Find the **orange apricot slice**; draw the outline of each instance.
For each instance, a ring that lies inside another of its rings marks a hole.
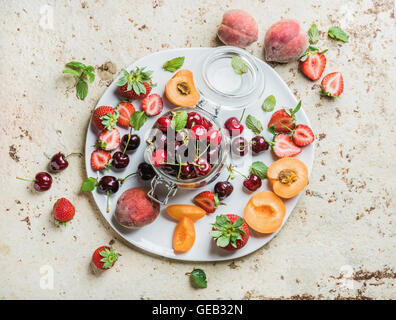
[[[283,220],[286,214],[286,208],[282,200],[276,194],[271,191],[263,191],[258,193],[251,197],[249,201],[244,210],[244,218],[249,227],[256,231],[260,233],[273,233],[281,227]]]
[[[271,183],[274,192],[279,196],[286,199],[294,197],[304,189],[308,183],[308,170],[305,164],[301,160],[290,157],[286,157],[278,160],[271,164],[267,172],[267,177]]]
[[[196,236],[195,232],[195,228],[193,220],[188,217],[183,217],[178,223],[175,229],[173,237],[173,249],[178,252],[185,252],[191,249],[194,244]]]
[[[197,206],[193,205],[175,204],[177,205],[170,205],[166,208],[167,212],[170,216],[176,220],[180,221],[183,217],[189,217],[192,221],[196,221],[200,219],[206,215],[206,211],[201,208]]]
[[[177,106],[182,107],[194,107],[198,103],[200,99],[200,95],[194,84],[193,79],[193,73],[189,70],[184,69],[177,72],[166,84],[165,88],[165,92],[166,96],[171,103]]]

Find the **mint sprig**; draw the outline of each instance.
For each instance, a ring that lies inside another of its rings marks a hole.
[[[207,278],[205,272],[201,269],[195,269],[190,273],[188,273],[186,274],[190,276],[190,279],[193,285],[199,288],[207,288]]]
[[[246,125],[253,133],[257,135],[261,133],[263,129],[263,127],[260,121],[253,116],[252,115],[248,115],[245,121]]]
[[[233,56],[231,62],[232,67],[237,74],[240,75],[241,75],[248,72],[248,67],[241,58],[237,56]]]
[[[63,72],[65,74],[70,74],[75,77],[76,81],[76,94],[77,98],[82,100],[85,99],[88,93],[88,85],[87,81],[90,83],[94,82],[95,79],[94,68],[93,66],[87,66],[81,62],[75,61],[70,62],[65,65],[69,68],[64,69]]]
[[[171,128],[172,128],[177,132],[182,131],[180,130],[184,129],[187,124],[188,115],[186,111],[179,111],[181,112],[177,112],[176,115],[173,116],[171,123]]]
[[[98,184],[98,182],[96,178],[90,177],[86,179],[85,179],[82,184],[81,189],[82,192],[89,192],[93,191]]]
[[[262,105],[262,107],[263,111],[268,112],[272,112],[274,110],[276,103],[276,99],[273,95],[269,95],[264,101]]]
[[[309,30],[308,31],[309,42],[312,44],[316,44],[319,40],[319,31],[316,25],[317,24],[312,24]]]
[[[130,124],[132,128],[136,131],[138,131],[144,124],[147,120],[147,115],[142,111],[135,111],[132,115],[130,119]]]
[[[342,41],[343,42],[348,42],[349,40],[349,39],[345,32],[338,26],[333,26],[329,28],[328,32],[328,36],[333,39]]]
[[[250,174],[254,174],[258,175],[261,179],[265,179],[267,176],[268,167],[262,162],[260,161],[255,161],[257,162],[253,162],[250,168]]]

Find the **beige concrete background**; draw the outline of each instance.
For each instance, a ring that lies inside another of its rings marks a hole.
[[[395,125],[396,119],[396,59],[394,2],[390,0],[326,1],[261,0],[209,1],[176,0],[62,1],[0,0],[0,98],[2,109],[1,122],[0,195],[0,298],[87,299],[185,299],[340,298],[396,298],[395,275],[396,153]],[[86,129],[92,110],[112,79],[121,69],[140,57],[165,48],[217,46],[216,31],[224,11],[230,8],[242,8],[253,14],[259,25],[259,41],[247,49],[262,59],[264,33],[273,22],[286,17],[298,19],[306,30],[314,21],[322,32],[319,47],[329,49],[326,72],[342,71],[345,82],[345,92],[340,98],[332,100],[319,97],[317,85],[305,78],[298,70],[297,63],[273,66],[298,97],[302,99],[317,138],[315,161],[310,183],[289,220],[279,235],[262,249],[240,260],[222,263],[181,263],[147,255],[122,243],[102,220],[91,196],[79,194],[79,188],[85,173],[83,159],[72,158],[68,170],[54,176],[54,187],[46,193],[34,193],[30,184],[15,180],[16,176],[31,177],[46,168],[49,156],[61,150],[67,152],[83,151]],[[88,98],[84,101],[76,100],[73,80],[62,75],[63,64],[74,59],[97,66],[97,79],[89,88]],[[88,266],[92,252],[97,246],[111,242],[122,255],[115,267],[98,278],[89,273]],[[76,206],[76,218],[66,227],[56,228],[50,218],[53,203],[60,196],[68,197]],[[202,267],[210,280],[207,290],[192,289],[185,274],[195,267]],[[346,44],[329,40],[326,31],[332,24],[340,24],[352,39]],[[54,271],[54,290],[40,290],[40,267],[50,265]],[[53,12],[53,25],[47,24],[43,16],[47,9]],[[108,72],[103,65],[108,60],[116,65],[116,73]]]

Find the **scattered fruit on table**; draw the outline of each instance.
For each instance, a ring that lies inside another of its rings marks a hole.
[[[50,167],[51,171],[56,172],[61,171],[67,168],[69,164],[67,160],[68,157],[74,155],[83,155],[80,153],[70,153],[70,154],[66,156],[61,152],[59,152],[53,156],[50,161]]]
[[[233,191],[234,188],[232,184],[228,181],[220,181],[215,184],[214,191],[218,196],[219,200],[223,200],[229,196],[230,196]]]
[[[186,273],[186,275],[190,276],[190,280],[194,287],[202,288],[206,288],[207,286],[207,278],[205,272],[201,269],[195,269],[190,273]]]
[[[97,147],[103,150],[110,151],[112,151],[118,148],[120,144],[120,133],[118,129],[114,128],[111,130],[105,130],[103,131],[99,134],[96,146]]]
[[[139,147],[140,143],[140,138],[138,135],[134,134],[127,134],[123,136],[121,140],[121,149],[124,150],[129,151],[133,151],[137,149]]]
[[[294,158],[284,158],[276,161],[271,164],[268,169],[267,174],[268,179],[272,185],[273,190],[279,197],[286,198],[291,198],[295,196],[299,193],[305,188],[308,183],[308,170],[305,164],[301,160]]]
[[[117,81],[116,85],[119,87],[118,90],[121,96],[131,100],[138,99],[143,99],[150,94],[152,88],[156,86],[156,85],[152,83],[151,74],[152,76],[152,71],[144,71],[145,67],[142,68],[136,67],[136,69],[129,72],[124,69],[122,69],[123,76]]]
[[[191,205],[179,204],[175,204],[177,205],[169,205],[166,209],[168,214],[173,218],[178,221],[180,221],[183,217],[187,217],[191,219],[192,221],[196,221],[200,219],[206,215],[206,211],[200,207],[199,206]]]
[[[104,169],[108,169],[111,165],[112,161],[112,158],[110,152],[103,150],[99,149],[92,152],[90,162],[91,162],[91,166],[93,170],[100,171]]]
[[[123,152],[118,151],[114,153],[112,159],[113,159],[112,163],[113,167],[117,168],[118,169],[122,169],[127,167],[130,161],[129,157],[128,155],[123,153]]]
[[[94,251],[92,258],[92,262],[95,267],[101,270],[107,270],[113,267],[115,263],[121,255],[117,253],[115,253],[114,249],[110,246],[101,246]]]
[[[285,19],[279,21],[272,25],[266,33],[264,42],[265,52],[265,59],[268,61],[273,61],[283,63],[285,63],[299,59],[306,50],[309,44],[308,37],[297,21],[289,19]]]
[[[129,127],[130,125],[130,119],[132,115],[135,111],[135,108],[130,102],[124,101],[122,102],[121,102],[117,105],[116,110],[120,113],[118,119],[117,124],[120,126],[125,127]]]
[[[340,72],[335,72],[333,73],[327,74],[322,80],[321,84],[322,92],[321,90],[321,95],[333,97],[337,97],[341,95],[343,91],[344,87],[344,83],[342,75]]]
[[[183,66],[185,58],[184,56],[180,57],[177,57],[173,59],[167,61],[162,65],[163,69],[168,71],[170,72],[174,72],[181,68]]]
[[[255,191],[262,186],[262,179],[256,174],[250,174],[243,182],[243,186],[250,191]]]
[[[113,107],[109,106],[100,106],[94,110],[92,117],[92,123],[96,129],[100,131],[107,130],[112,130],[116,125],[118,120],[119,114]]]
[[[139,228],[149,224],[153,222],[158,216],[160,209],[160,205],[152,200],[147,196],[147,190],[140,188],[132,188],[123,192],[117,202],[115,213],[115,217],[119,224],[125,227],[130,228]]]
[[[26,179],[18,177],[16,178],[19,180],[27,181],[30,182],[34,182],[34,184],[33,186],[35,190],[40,192],[49,190],[52,184],[52,178],[50,174],[46,172],[41,172],[37,173],[34,180],[30,179]]]
[[[216,216],[216,222],[212,224],[213,228],[210,234],[214,239],[218,247],[227,250],[234,250],[239,249],[245,246],[249,238],[249,228],[244,219],[237,215],[233,214],[229,214],[225,215],[220,215]]]
[[[272,126],[274,128],[275,132],[280,133],[288,133],[295,128],[296,122],[296,116],[295,118],[296,113],[300,110],[301,106],[301,100],[294,109],[288,109],[290,110],[283,109],[277,110],[277,111],[273,113],[267,127],[269,130]]]
[[[110,193],[116,193],[119,189],[119,183],[118,179],[113,176],[103,176],[99,181],[97,188],[98,188],[98,191],[106,194],[106,212],[109,212],[109,199]]]
[[[142,108],[147,115],[149,116],[153,116],[157,115],[161,113],[163,108],[163,101],[161,97],[157,94],[151,94],[143,99],[142,102]]]
[[[55,203],[53,207],[53,215],[56,220],[61,223],[65,223],[73,219],[73,218],[75,214],[75,208],[71,202],[68,199],[64,198],[59,198]]]
[[[222,22],[217,32],[218,37],[224,44],[243,48],[258,40],[258,29],[257,24],[255,20],[250,14],[243,10],[237,9],[233,9],[225,12],[223,16]]]
[[[263,136],[256,136],[252,138],[251,143],[251,147],[253,152],[257,154],[269,149],[269,145]]]
[[[261,191],[252,196],[246,206],[244,210],[244,218],[249,227],[256,231],[260,233],[272,233],[278,230],[281,226],[284,218],[286,214],[286,208],[282,200],[276,194],[271,191]]]
[[[180,107],[194,107],[198,103],[200,99],[200,95],[198,91],[195,86],[193,79],[193,74],[190,70],[182,69],[175,74],[166,84],[165,89],[165,93],[168,100],[173,104]]]
[[[87,80],[91,83],[95,80],[94,67],[92,66],[87,66],[80,62],[74,61],[69,62],[65,65],[69,68],[63,70],[63,73],[67,74],[71,74],[76,80],[76,94],[77,98],[82,100],[85,99],[88,93],[88,85]]]
[[[193,202],[208,213],[214,213],[218,207],[220,205],[224,205],[224,203],[220,202],[217,194],[210,191],[203,191],[194,197]]]
[[[326,58],[324,52],[320,52],[314,47],[316,49],[310,50],[305,53],[301,59],[300,64],[301,71],[310,79],[315,81],[319,80],[323,73],[326,66]],[[308,47],[311,48],[312,46]]]
[[[292,133],[292,139],[295,145],[302,147],[306,146],[310,144],[314,141],[314,135],[311,128],[308,125],[298,124]]]
[[[234,138],[231,144],[231,149],[233,154],[240,156],[244,156],[248,151],[249,149],[249,144],[247,140],[245,138],[241,137],[237,137],[235,138]]]
[[[195,241],[196,235],[194,223],[192,219],[188,217],[184,216],[180,220],[176,226],[173,236],[173,249],[177,252],[186,252],[190,250],[193,246]]]

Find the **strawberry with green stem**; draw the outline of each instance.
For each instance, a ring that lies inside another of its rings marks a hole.
[[[220,202],[219,198],[217,194],[210,191],[203,191],[194,197],[193,201],[196,205],[200,207],[208,213],[214,213],[218,207],[218,206],[223,205],[226,203]]]
[[[301,106],[301,101],[299,101],[299,102],[295,108],[293,109],[286,110],[286,108],[282,109],[279,110],[273,113],[267,127],[268,127],[269,130],[273,125],[275,132],[280,133],[288,133],[289,131],[288,129],[283,126],[284,125],[288,127],[289,128],[294,129],[296,124],[296,113],[300,110]]]
[[[120,113],[110,106],[100,106],[93,111],[92,119],[92,123],[97,130],[101,131],[106,130],[110,131],[111,130],[116,126]]]
[[[245,246],[249,238],[249,228],[244,219],[237,215],[233,214],[229,214],[225,215],[220,215],[216,216],[216,221],[213,225],[212,232],[211,230],[210,234],[214,239],[217,245],[221,248],[227,250],[236,250],[241,248]]]
[[[94,251],[92,258],[92,262],[94,266],[100,270],[107,270],[113,267],[115,263],[121,255],[120,254],[115,252],[113,248],[108,246],[101,246]]]
[[[136,99],[142,99],[149,95],[153,87],[157,85],[152,83],[151,74],[152,76],[153,71],[144,71],[145,67],[142,68],[136,67],[136,69],[129,72],[124,69],[122,69],[123,76],[117,81],[116,85],[119,87],[118,90],[121,95],[131,100]]]
[[[285,127],[289,130],[291,134],[290,136],[295,145],[299,147],[303,147],[308,145],[312,143],[314,140],[314,135],[312,130],[309,126],[301,124],[298,124],[295,129],[291,129],[286,126]]]
[[[65,65],[69,68],[63,70],[63,73],[70,74],[74,76],[76,80],[76,94],[77,98],[82,100],[85,99],[88,93],[88,87],[87,80],[91,83],[95,80],[94,67],[92,66],[87,66],[80,62],[74,61],[69,62]]]

